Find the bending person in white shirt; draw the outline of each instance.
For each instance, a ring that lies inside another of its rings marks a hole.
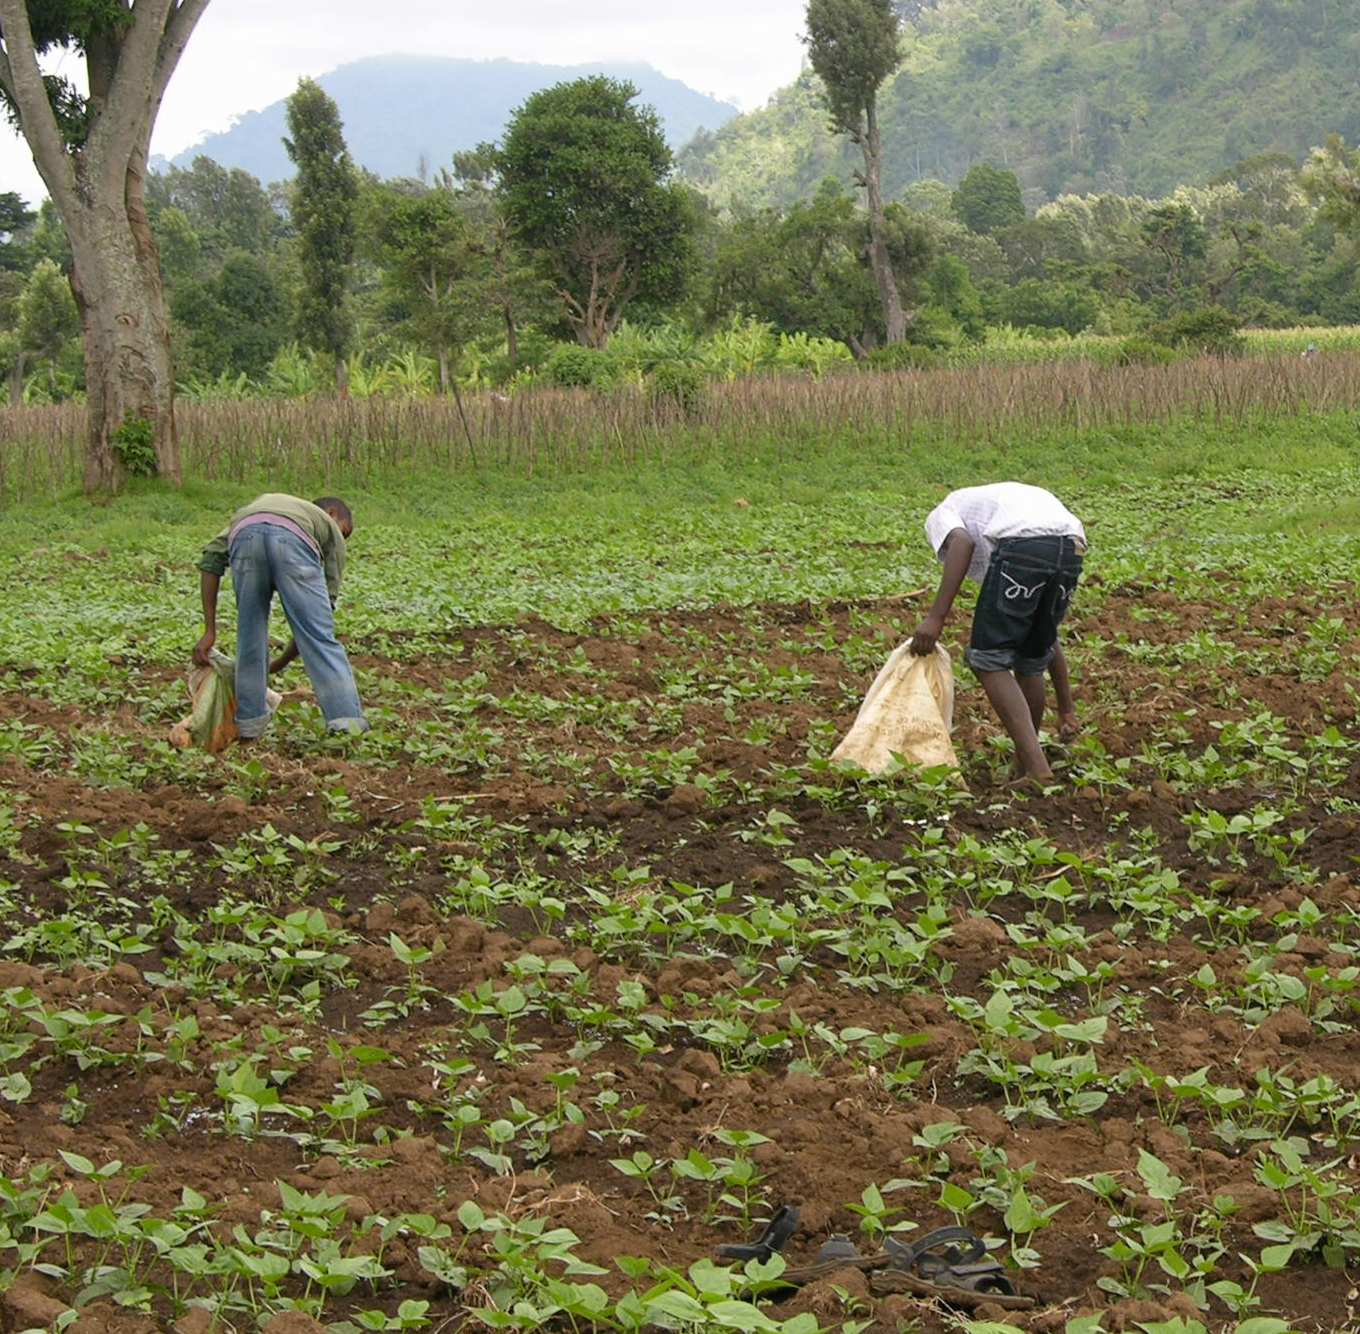
[[[1054,776],[1038,737],[1046,707],[1045,672],[1053,676],[1062,736],[1074,735],[1078,727],[1066,661],[1059,640],[1059,629],[1078,586],[1086,545],[1084,526],[1056,497],[1041,488],[1010,482],[963,489],[950,494],[926,519],[926,534],[944,568],[936,600],[911,641],[912,651],[922,656],[933,653],[965,577],[981,584],[966,660],[976,673],[1015,746],[1018,776],[1045,782]]]

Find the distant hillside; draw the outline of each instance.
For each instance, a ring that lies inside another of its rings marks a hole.
[[[600,73],[633,82],[641,91],[640,101],[657,108],[672,146],[680,148],[702,128],[718,129],[737,114],[737,108],[697,92],[645,65],[607,64],[571,67],[409,56],[383,56],[351,63],[317,79],[339,105],[350,150],[357,163],[384,177],[415,175],[422,159],[433,168],[449,163],[453,153],[500,137],[510,113],[534,92],[562,81]],[[282,145],[285,129],[285,103],[281,101],[241,117],[228,131],[208,137],[173,160],[186,167],[201,153],[225,166],[244,168],[265,183],[290,177],[294,171]]]
[[[978,160],[1010,166],[1020,175],[1032,205],[1063,193],[1097,191],[1161,195],[1182,183],[1205,181],[1242,159],[1271,150],[1299,157],[1333,131],[1360,139],[1360,5],[1350,0],[942,0],[924,12],[905,43],[905,66],[881,97],[886,151],[885,187],[891,197],[919,178],[956,182]],[[682,171],[720,202],[785,203],[807,195],[829,173],[846,179],[854,160],[843,143],[827,134],[814,76],[807,73],[765,107],[699,139],[681,155]]]

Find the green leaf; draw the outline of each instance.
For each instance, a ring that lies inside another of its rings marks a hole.
[[[778,1329],[778,1324],[753,1304],[736,1300],[723,1300],[707,1305],[707,1320],[725,1327],[746,1331],[765,1331]]]
[[[695,1324],[702,1325],[706,1322],[707,1308],[694,1298],[680,1291],[673,1290],[664,1293],[647,1302],[649,1319],[655,1319],[655,1313],[669,1316],[686,1324]]]
[[[965,1189],[951,1182],[946,1181],[941,1187],[939,1202],[941,1206],[952,1212],[966,1212],[976,1204],[975,1198]]]
[[[63,1150],[59,1150],[59,1155],[71,1170],[82,1176],[91,1176],[95,1174],[96,1170],[94,1163],[89,1159],[77,1154]]]
[[[32,1093],[32,1086],[29,1080],[23,1072],[17,1072],[0,1077],[0,1097],[15,1104],[24,1103]]]
[[[1293,1258],[1295,1251],[1294,1244],[1288,1244],[1268,1246],[1262,1250],[1260,1261],[1261,1266],[1269,1272],[1279,1272],[1287,1268]]]
[[[1183,1189],[1183,1183],[1181,1179],[1172,1174],[1168,1166],[1155,1156],[1140,1148],[1137,1170],[1152,1198],[1165,1202],[1174,1201]]]

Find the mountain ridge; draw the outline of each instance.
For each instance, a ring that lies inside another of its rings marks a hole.
[[[739,113],[737,107],[696,91],[642,62],[605,62],[558,66],[505,59],[484,60],[383,54],[348,63],[319,77],[316,81],[338,102],[351,155],[357,163],[383,177],[416,176],[422,162],[431,168],[448,164],[453,153],[499,137],[511,112],[533,93],[561,81],[598,73],[626,80],[640,87],[639,101],[656,107],[672,147],[679,148],[703,128],[716,129]],[[284,148],[286,98],[239,116],[228,129],[207,136],[169,160],[186,168],[197,156],[206,156],[229,168],[242,168],[266,183],[290,178],[294,171]]]

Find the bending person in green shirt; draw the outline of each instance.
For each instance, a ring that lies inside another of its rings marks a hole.
[[[222,576],[230,564],[237,605],[238,632],[236,666],[237,724],[242,741],[262,737],[272,719],[266,700],[268,673],[282,670],[300,654],[330,732],[368,731],[349,659],[335,635],[333,610],[344,572],[346,541],[353,529],[353,516],[344,501],[328,496],[313,503],[286,494],[272,493],[261,496],[235,513],[226,529],[205,547],[198,563],[205,631],[193,652],[194,662],[207,666],[216,641],[218,595]],[[270,609],[276,592],[294,634],[283,654],[270,663],[268,633]]]

